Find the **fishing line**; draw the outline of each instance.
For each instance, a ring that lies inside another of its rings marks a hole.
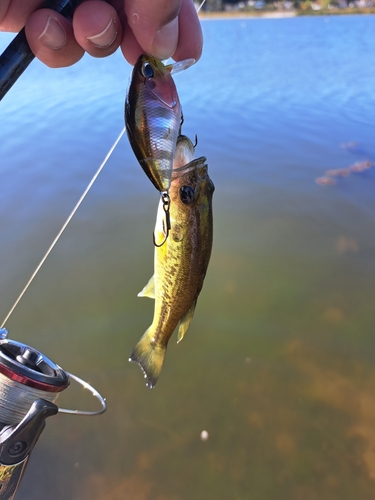
[[[0,422],[9,425],[18,424],[24,417],[30,408],[34,401],[40,398],[54,403],[58,397],[58,393],[46,391],[26,386],[16,381],[10,379],[1,373],[0,374]]]
[[[46,391],[28,386],[11,379],[0,373],[0,422],[10,425],[18,424],[24,417],[29,410],[34,401],[38,399],[43,399],[55,404],[60,392],[54,392]],[[80,416],[94,416],[99,415],[105,412],[107,408],[106,400],[97,390],[85,381],[72,373],[66,372],[70,379],[75,381],[85,389],[89,390],[94,397],[99,401],[102,409],[95,411],[89,411],[74,409],[58,408],[58,413]]]
[[[203,0],[199,6],[197,10],[197,13],[199,13],[199,12],[203,6],[206,1],[207,0]]]
[[[28,281],[4,320],[0,327],[3,328],[5,324],[25,293],[28,288],[38,272],[51,252],[54,247],[62,234],[78,209],[90,189],[99,175],[119,142],[125,131],[125,127],[124,127],[112,146],[105,157],[103,161],[97,170],[86,188],[73,209],[55,238],[42,259],[38,265]]]

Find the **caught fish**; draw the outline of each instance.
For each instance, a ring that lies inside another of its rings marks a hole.
[[[166,192],[170,186],[174,155],[182,117],[180,103],[177,91],[172,75],[188,67],[196,61],[189,59],[165,66],[158,58],[143,54],[139,58],[134,67],[125,103],[125,118],[126,128],[130,144],[139,163],[155,187],[161,192]]]
[[[168,239],[163,246],[155,248],[154,261],[154,275],[138,296],[154,298],[155,302],[153,322],[133,350],[129,360],[137,362],[144,372],[148,387],[152,388],[156,383],[161,371],[169,339],[178,325],[178,343],[182,340],[192,320],[197,300],[202,287],[211,253],[213,232],[212,211],[212,198],[214,186],[207,172],[206,158],[193,159],[194,146],[186,136],[180,136],[177,143],[170,189],[171,202],[170,206],[171,228]],[[161,200],[159,206],[155,229],[155,238],[158,242],[165,237],[164,216]]]

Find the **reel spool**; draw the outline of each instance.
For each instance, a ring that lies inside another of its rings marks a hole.
[[[58,412],[72,415],[93,416],[105,413],[107,406],[106,401],[97,390],[85,381],[75,375],[65,371],[46,356],[34,348],[22,343],[8,339],[8,330],[0,328],[0,428],[5,425],[12,425],[20,423],[30,409],[31,405],[39,398],[54,403],[60,393],[66,389],[72,380],[79,384],[83,389],[87,389],[100,403],[102,409],[95,411],[88,411],[62,408],[58,408]]]
[[[6,330],[0,330],[0,422],[4,425],[11,425],[18,424],[28,412],[33,402],[38,399],[43,399],[53,403],[61,392],[69,386],[70,382],[68,374],[46,356],[37,350],[25,344],[5,338],[7,334]]]

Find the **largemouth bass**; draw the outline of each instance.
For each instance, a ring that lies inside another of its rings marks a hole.
[[[179,98],[172,74],[184,69],[193,63],[194,59],[171,64],[166,66],[156,58],[145,54],[140,56],[134,67],[125,103],[125,118],[126,128],[130,144],[139,163],[155,187],[161,192],[166,192],[170,186],[174,155],[182,117]]]
[[[153,322],[133,350],[129,360],[137,362],[144,372],[148,387],[152,388],[156,383],[161,371],[169,339],[178,325],[178,343],[182,340],[192,319],[199,294],[202,288],[211,253],[213,232],[212,211],[212,198],[214,186],[207,172],[206,158],[193,159],[194,148],[190,140],[184,136],[180,136],[177,143],[170,189],[171,202],[170,206],[171,228],[168,240],[160,247],[155,247],[154,262],[154,275],[138,296],[154,298],[155,302]],[[159,203],[155,232],[155,242],[162,241],[165,237],[165,229],[163,225],[165,220],[162,203]]]

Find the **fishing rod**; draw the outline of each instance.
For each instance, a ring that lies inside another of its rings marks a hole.
[[[26,69],[35,57],[29,46],[26,37],[24,27],[16,36],[0,56],[0,101]],[[48,8],[54,10],[67,18],[71,17],[80,0],[47,0],[40,8]]]

